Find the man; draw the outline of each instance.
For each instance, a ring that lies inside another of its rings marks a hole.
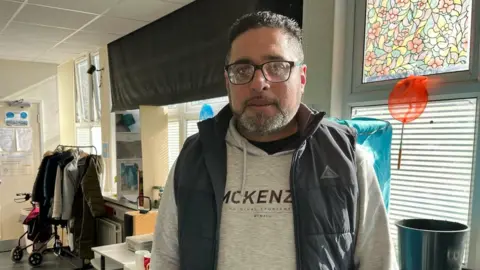
[[[297,23],[283,16],[267,12],[259,12],[243,16],[231,27],[230,38],[231,46],[225,69],[225,77],[230,103],[214,118],[199,123],[199,133],[187,139],[169,177],[159,210],[152,256],[152,269],[298,269],[345,270],[352,269],[373,270],[396,269],[394,251],[390,237],[386,212],[371,161],[355,142],[355,133],[351,130],[323,119],[324,113],[313,112],[301,103],[307,79],[302,50],[301,33]]]

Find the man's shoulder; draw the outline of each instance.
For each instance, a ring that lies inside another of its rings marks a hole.
[[[315,133],[317,139],[321,140],[325,140],[325,139],[329,140],[334,144],[338,145],[342,149],[352,153],[353,154],[356,142],[357,134],[355,129],[335,122],[327,119],[322,119]]]
[[[322,119],[322,120],[313,134],[312,139],[317,142],[317,150],[321,152],[327,151],[340,152],[345,157],[346,157],[354,164],[356,152],[355,150],[356,142],[356,135],[355,131],[345,126],[338,124],[326,119]]]
[[[344,125],[341,124],[331,120],[324,118],[323,120],[322,118],[321,124],[322,126],[331,131],[335,131],[349,136],[354,136],[354,138],[357,134],[356,130],[354,128]]]

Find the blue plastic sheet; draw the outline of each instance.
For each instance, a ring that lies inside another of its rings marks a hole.
[[[391,124],[386,121],[370,118],[360,117],[362,118],[354,118],[351,120],[345,120],[333,119],[338,123],[355,128],[358,134],[357,143],[365,147],[371,154],[374,160],[374,166],[386,208],[389,209],[391,174],[391,154],[392,134],[393,130]]]

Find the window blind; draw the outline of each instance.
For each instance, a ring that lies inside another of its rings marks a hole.
[[[409,218],[426,218],[446,220],[469,224],[469,216],[471,204],[471,194],[473,182],[473,166],[474,144],[476,125],[476,99],[455,99],[457,100],[430,101],[425,111],[417,120],[405,125],[404,132],[401,166],[400,170],[397,169],[398,156],[402,123],[392,118],[386,105],[382,106],[354,107],[352,111],[352,117],[370,117],[390,121],[393,126],[392,157],[391,162],[392,175],[391,184],[391,198],[389,214],[392,236],[396,244],[397,234],[396,221]]]
[[[91,128],[91,135],[92,145],[95,146],[97,155],[102,155],[102,153],[103,147],[102,149],[101,127],[96,126]]]
[[[169,167],[170,169],[173,165],[179,154],[180,150],[180,126],[178,121],[169,121],[168,124],[168,157]]]
[[[82,126],[84,127],[77,127],[76,130],[76,145],[81,146],[95,146],[96,150],[90,148],[86,148],[82,149],[84,151],[88,153],[93,154],[102,155],[102,150],[101,127],[96,126],[90,127],[86,126],[88,127]]]
[[[91,138],[90,127],[77,127],[76,130],[76,145],[81,146],[88,146],[92,145]],[[90,149],[82,149],[86,152],[90,153]]]
[[[186,125],[186,132],[187,138],[197,133],[198,133],[198,125],[197,127],[198,120],[187,120]]]

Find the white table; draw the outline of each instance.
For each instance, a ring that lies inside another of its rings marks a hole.
[[[92,248],[92,250],[100,256],[100,261],[98,269],[102,270],[113,269],[134,269],[135,263],[135,253],[129,250],[126,243],[102,246]],[[94,260],[91,264],[95,267],[98,262]],[[110,261],[107,263],[106,258]]]
[[[137,268],[136,269],[136,265],[135,263],[132,263],[124,265],[124,270],[136,270]]]

